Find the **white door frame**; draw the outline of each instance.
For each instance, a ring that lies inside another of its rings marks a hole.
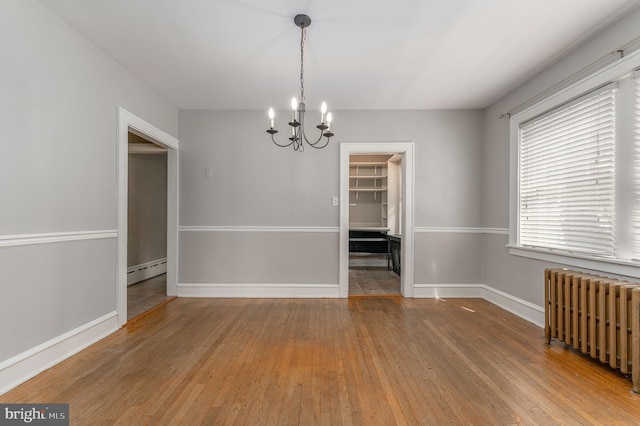
[[[404,297],[413,297],[414,263],[414,232],[413,217],[414,195],[414,144],[410,142],[391,142],[387,143],[340,143],[340,216],[339,271],[339,297],[348,297],[349,289],[348,283],[349,279],[349,160],[350,154],[399,154],[403,155],[402,168],[402,189],[403,193],[401,255],[402,272],[401,277],[401,292]]]
[[[118,316],[118,326],[124,325],[127,321],[127,248],[128,232],[127,228],[128,210],[128,133],[132,132],[161,146],[167,148],[167,295],[172,296],[176,295],[177,287],[178,203],[178,151],[179,141],[166,133],[122,108],[118,107],[118,147],[117,151],[118,161],[117,186],[118,193],[117,224],[116,291],[116,309]]]

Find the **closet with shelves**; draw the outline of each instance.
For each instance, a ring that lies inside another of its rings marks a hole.
[[[374,257],[386,259],[387,268],[391,268],[391,248],[389,236],[399,233],[399,223],[397,219],[399,210],[399,189],[400,175],[398,171],[400,169],[399,156],[385,155],[352,155],[350,159],[349,173],[349,249],[351,258],[362,257]]]
[[[388,184],[387,165],[386,161],[370,162],[354,161],[350,163],[349,187],[350,195],[350,228],[387,228],[387,224],[388,216],[387,212],[388,204]]]

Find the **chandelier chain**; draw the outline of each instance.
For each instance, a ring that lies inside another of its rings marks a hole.
[[[301,89],[300,98],[300,102],[303,102],[305,100],[304,93],[304,42],[306,34],[306,30],[303,26],[301,30],[300,55],[300,83]]]

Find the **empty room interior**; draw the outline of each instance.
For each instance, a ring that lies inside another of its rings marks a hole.
[[[68,404],[70,424],[640,424],[640,4],[637,0],[337,1],[191,1],[3,0],[0,4],[0,121],[2,190],[0,220],[0,407]],[[0,409],[0,423],[22,412]]]

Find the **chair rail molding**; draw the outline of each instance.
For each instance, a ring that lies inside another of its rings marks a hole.
[[[117,238],[118,234],[117,230],[106,230],[78,231],[43,233],[26,234],[4,235],[0,235],[0,247],[18,246],[40,244],[55,243],[73,241],[89,240]]]

